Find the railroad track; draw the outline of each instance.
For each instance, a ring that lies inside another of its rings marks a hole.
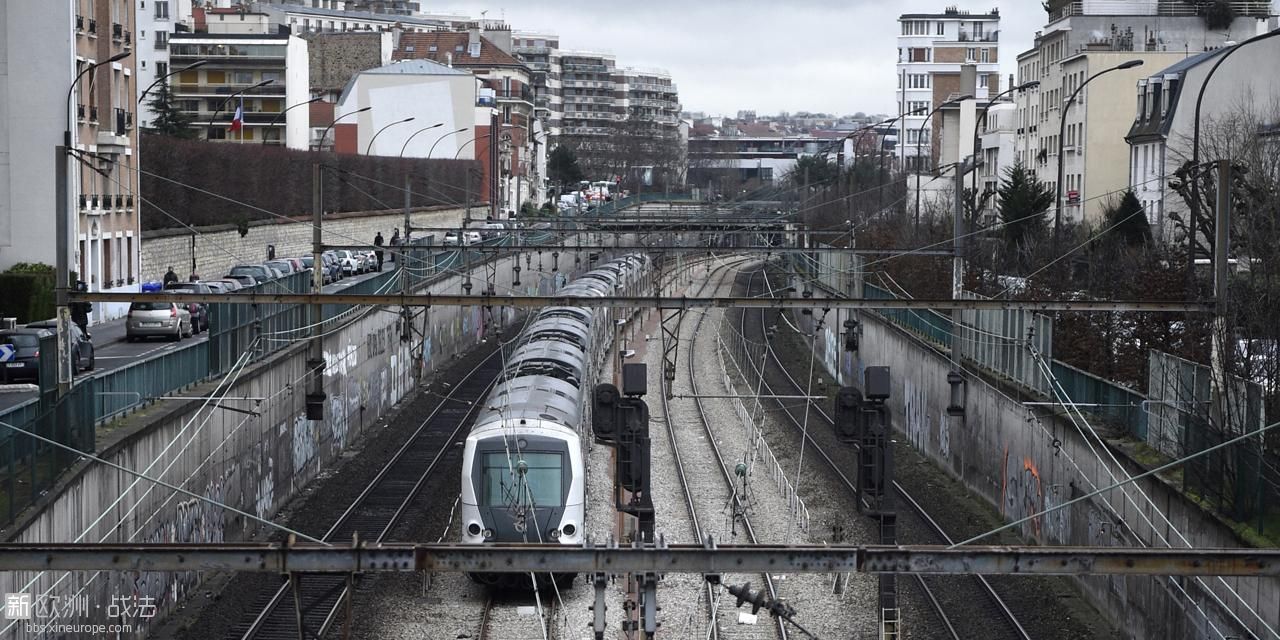
[[[1031,640],[1031,636],[985,577],[976,575],[964,580],[979,592],[989,614],[966,611],[964,615],[949,615],[942,601],[955,595],[951,588],[956,579],[947,576],[927,577],[915,575],[916,583],[945,631],[954,639],[1009,637]],[[767,395],[804,394],[808,393],[791,374],[772,348],[772,339],[767,333],[766,309],[759,309],[757,330],[769,360],[788,388],[777,392],[756,363],[747,358],[755,374],[761,376],[761,393]],[[786,424],[790,424],[807,442],[811,449],[827,466],[849,492],[857,494],[855,486],[825,449],[830,443],[821,443],[805,430],[797,409],[789,406],[779,400],[777,404]],[[953,544],[953,540],[944,529],[902,485],[894,479],[893,486],[895,492],[940,543]],[[824,408],[811,400],[806,402],[807,408],[830,427],[835,424]],[[748,276],[748,296],[756,276],[760,275],[767,294],[772,298],[773,290],[763,267]],[[744,340],[747,335],[747,317],[753,314],[743,309],[740,316],[739,339]],[[988,625],[993,618],[1003,621],[1007,635],[996,635],[997,631]],[[970,598],[959,598],[968,607],[977,606]]]
[[[449,389],[448,393],[323,536],[322,540],[338,545],[349,544],[358,537],[361,542],[381,542],[405,514],[406,510],[470,423],[488,391],[502,370],[501,350],[497,350],[482,361]],[[300,637],[299,624],[303,625],[307,638],[322,638],[342,615],[341,610],[350,589],[346,576],[299,575],[293,587],[287,581],[273,591],[264,592],[249,612],[253,617],[229,629],[225,637],[232,639],[295,640]]]
[[[555,623],[558,613],[556,597],[543,598],[531,592],[523,592],[517,595],[509,592],[495,595],[491,592],[486,598],[482,614],[480,629],[477,635],[478,640],[506,640],[511,638],[552,640],[559,637]],[[519,614],[518,609],[523,606],[534,607],[537,615],[537,631],[529,629],[531,621]]]
[[[665,389],[661,395],[662,410],[678,478],[689,514],[692,527],[698,540],[706,540],[706,532],[700,521],[693,489],[689,480],[676,433],[675,424]],[[753,544],[758,543],[758,538],[745,509],[739,502],[734,483],[734,473],[726,463],[700,399],[695,398],[695,404],[708,448],[715,462],[712,466],[718,469],[727,489],[734,496],[735,512],[741,512],[741,521],[749,541]],[[694,364],[695,343],[707,314],[699,312],[697,321],[690,336],[686,358],[691,391],[694,396],[698,396],[697,375]],[[777,588],[770,574],[762,574],[770,598],[778,599]],[[778,637],[785,640],[789,637],[785,621],[776,619]],[[719,637],[718,620],[711,618],[711,637]],[[731,265],[726,263],[717,267],[716,271],[737,267],[747,260],[740,260]],[[709,277],[699,289],[699,296],[711,283],[713,278]],[[708,604],[712,601],[713,590],[711,585],[707,585]],[[684,446],[691,449],[698,448],[692,441]]]

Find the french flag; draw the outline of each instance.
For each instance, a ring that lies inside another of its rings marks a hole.
[[[243,96],[241,96],[230,126],[230,132],[236,132],[241,130],[243,126]]]

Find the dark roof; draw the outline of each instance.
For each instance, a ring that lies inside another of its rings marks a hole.
[[[994,10],[990,13],[924,13],[904,14],[900,15],[899,20],[939,19],[966,20],[996,20],[1000,17],[998,11]]]
[[[450,64],[450,53],[452,65],[461,67],[482,66],[491,67],[495,66],[527,68],[524,64],[481,35],[479,57],[471,57],[469,50],[469,32],[430,32],[428,33],[406,33],[401,36],[400,43],[393,55],[394,60],[425,59],[444,64]]]
[[[1178,81],[1169,97],[1169,102],[1162,117],[1145,120],[1135,118],[1134,122],[1125,138],[1129,142],[1143,142],[1168,136],[1181,96],[1184,84],[1183,80],[1187,71],[1214,58],[1229,49],[1228,47],[1201,53],[1183,59],[1146,78],[1149,84],[1155,82],[1163,84],[1165,75],[1177,75]]]

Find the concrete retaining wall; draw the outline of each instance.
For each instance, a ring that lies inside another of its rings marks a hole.
[[[411,348],[401,342],[398,314],[373,312],[325,339],[327,408],[325,421],[305,419],[306,346],[304,341],[231,377],[229,397],[266,398],[260,403],[229,401],[229,405],[257,410],[258,416],[208,408],[201,410],[201,402],[168,403],[129,418],[148,422],[99,454],[127,468],[139,470],[258,517],[270,519],[297,492],[329,468],[348,445],[368,436],[367,428],[410,391],[413,383]],[[261,525],[227,510],[141,482],[130,490],[134,478],[97,463],[82,466],[56,489],[46,506],[9,539],[16,542],[213,542],[242,540]],[[89,615],[65,622],[134,623],[133,637],[141,637],[200,584],[198,574],[139,573],[96,574],[46,573],[28,588],[33,574],[0,574],[0,589],[6,592],[47,593],[65,599],[80,592],[89,604]],[[425,370],[433,371],[517,315],[510,309],[438,307],[430,309]],[[545,255],[545,271],[537,271],[538,257],[534,254],[518,288],[511,287],[514,256],[501,260],[494,272],[497,292],[551,293],[574,269],[572,257],[561,256],[559,272],[552,273],[550,257]],[[114,596],[147,598],[158,614],[155,619],[107,620],[106,611]],[[462,276],[432,286],[432,291],[461,292]],[[485,268],[475,269],[475,287],[485,286]],[[33,636],[11,629],[0,635],[24,638]],[[584,256],[580,271],[589,266]]]
[[[247,235],[243,236],[233,227],[201,228],[195,236],[196,272],[205,279],[221,278],[235,264],[261,262],[267,259],[267,246],[274,245],[277,257],[293,257],[311,254],[312,227],[309,221],[285,222],[279,220],[250,225]],[[145,231],[141,248],[141,273],[143,280],[160,280],[171,265],[183,280],[191,273],[193,233],[182,230]],[[403,226],[403,213],[358,212],[334,214],[326,217],[322,225],[325,244],[372,244],[375,233],[381,231],[389,243],[393,229]],[[422,227],[458,227],[464,217],[464,208],[417,208],[412,214],[412,225]],[[473,208],[474,214],[483,219],[485,214],[481,209]],[[443,237],[434,239],[438,245]]]
[[[951,391],[946,377],[951,368],[949,359],[873,313],[859,313],[862,333],[857,357],[843,350],[843,324],[849,313],[816,309],[813,316],[793,314],[793,322],[809,335],[821,319],[815,351],[829,374],[844,384],[860,384],[866,366],[886,365],[891,368],[892,394],[889,402],[895,428],[952,476],[997,508],[1010,523],[1115,482],[1106,469],[1119,473],[1100,449],[1103,465],[1071,424],[1032,410],[973,375],[967,375],[967,406],[963,419],[946,416]],[[1244,628],[1262,638],[1274,637],[1266,628],[1280,626],[1280,579],[1206,578],[1202,586],[1193,579],[1178,579],[1204,613],[1167,578],[1102,576],[1080,579],[1081,586],[1096,607],[1132,638],[1201,638],[1217,640],[1223,637],[1250,637]],[[1025,540],[1048,545],[1164,547],[1160,535],[1178,547],[1187,547],[1173,531],[1177,528],[1195,548],[1245,547],[1230,530],[1162,480],[1149,478],[1128,489],[1129,499],[1119,490],[1030,521],[1020,527]],[[1115,454],[1133,476],[1145,471],[1116,449]],[[1136,491],[1139,487],[1164,514],[1164,518]],[[1060,451],[1053,446],[1054,433],[1061,441]],[[1133,530],[1121,525],[1117,513]]]

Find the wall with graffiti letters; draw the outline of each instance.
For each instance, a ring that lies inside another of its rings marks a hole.
[[[403,321],[399,313],[369,313],[324,338],[325,419],[313,421],[305,417],[308,370],[305,341],[229,376],[223,400],[165,403],[116,425],[121,436],[100,446],[99,454],[124,467],[181,487],[195,495],[181,495],[100,464],[79,467],[43,508],[7,537],[14,542],[214,542],[244,540],[266,527],[253,518],[271,519],[298,492],[334,466],[343,450],[369,436],[371,427],[414,388],[416,374],[429,377],[481,340],[493,339],[497,330],[521,318],[513,309],[474,307],[436,307],[414,312],[410,342],[402,341]],[[110,574],[0,574],[3,591],[68,596],[79,593],[103,608],[91,608],[82,623],[130,622],[138,639],[199,586],[199,573],[134,572]],[[570,251],[553,258],[549,252],[503,258],[492,268],[479,265],[469,273],[475,290],[483,291],[491,281],[498,293],[550,294],[568,278],[597,264]],[[158,616],[143,620],[107,620],[105,611],[113,595],[143,598],[157,607]],[[431,285],[432,292],[460,292],[468,274],[460,273]],[[189,395],[213,396],[212,383]]]
[[[964,417],[948,416],[950,358],[872,313],[859,312],[858,352],[844,350],[844,323],[851,311],[822,310],[818,291],[812,315],[796,311],[788,319],[810,338],[823,373],[839,383],[859,386],[866,366],[889,365],[892,379],[891,411],[894,427],[909,444],[935,461],[940,467],[1001,513],[1007,522],[1022,521],[1016,529],[1027,542],[1054,545],[1137,547],[1191,546],[1202,548],[1246,546],[1228,529],[1161,479],[1143,479],[1124,492],[1118,490],[1056,510],[1057,506],[1125,478],[1103,453],[1104,465],[1094,453],[1100,444],[1088,441],[1052,407],[1026,405],[973,375],[968,375]],[[1267,626],[1280,629],[1280,580],[1233,577],[1224,583],[1207,578],[1203,583],[1137,576],[1119,577],[1098,576],[1079,580],[1082,590],[1099,609],[1130,637],[1220,638],[1219,630],[1227,637],[1269,637]],[[1117,450],[1115,454],[1129,474],[1142,472]]]

